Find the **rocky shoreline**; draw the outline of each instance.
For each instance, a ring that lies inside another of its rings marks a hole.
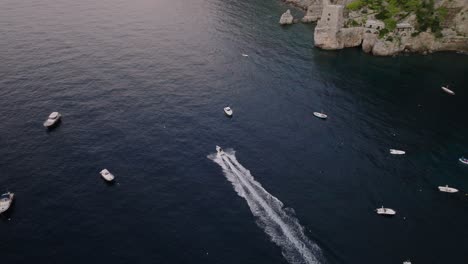
[[[420,53],[425,54],[440,51],[453,51],[461,53],[468,53],[468,0],[436,0],[430,8],[434,8],[435,12],[430,13],[440,12],[440,17],[444,15],[443,20],[436,16],[427,19],[433,19],[440,24],[431,23],[429,28],[424,28],[425,21],[421,21],[419,8],[417,16],[414,12],[397,9],[396,14],[389,16],[383,8],[378,9],[374,6],[375,10],[370,9],[367,3],[371,0],[286,0],[285,2],[296,6],[307,11],[300,21],[304,23],[317,22],[314,34],[315,47],[327,50],[336,50],[351,47],[361,47],[364,52],[379,56],[391,56],[403,53]],[[295,21],[289,12],[287,16],[290,23],[279,23],[282,24],[291,24]],[[382,0],[382,6],[387,7],[388,3]],[[378,18],[388,16],[383,21]]]

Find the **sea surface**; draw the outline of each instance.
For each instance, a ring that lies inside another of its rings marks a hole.
[[[175,0],[0,0],[0,192],[13,191],[16,196],[12,208],[0,217],[0,258],[2,263],[130,263],[199,264],[400,263],[408,258],[414,263],[468,263],[468,166],[459,163],[457,158],[468,154],[468,56],[454,53],[376,58],[355,49],[324,51],[313,47],[313,25],[278,26],[279,16],[289,7],[297,17],[303,13],[279,1]],[[51,111],[60,111],[64,119],[55,129],[47,131],[42,124]],[[395,218],[377,216],[373,210],[383,205],[397,210]],[[116,183],[107,185],[98,174],[105,167],[116,176]],[[437,186],[447,184],[459,189],[457,194],[438,193]],[[406,150],[405,156],[389,156],[389,148]],[[456,96],[445,94],[439,86],[449,83]],[[313,111],[322,111],[330,117],[322,121],[313,116]],[[227,119],[222,110],[229,104],[235,115]],[[214,153],[216,144],[226,149],[223,157]]]

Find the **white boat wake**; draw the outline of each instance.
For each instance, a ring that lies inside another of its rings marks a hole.
[[[237,194],[246,200],[251,211],[255,217],[257,225],[263,229],[268,234],[272,241],[282,249],[282,254],[289,263],[296,264],[318,264],[323,259],[320,248],[305,236],[303,228],[295,217],[293,209],[287,208],[283,208],[283,203],[264,189],[259,182],[257,182],[247,169],[242,166],[237,160],[235,156],[235,152],[233,150],[209,155],[208,157],[221,166],[226,177],[232,184]]]

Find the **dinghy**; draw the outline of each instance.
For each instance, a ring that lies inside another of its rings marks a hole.
[[[58,112],[52,112],[49,116],[47,120],[43,123],[44,127],[45,127],[49,128],[53,126],[60,120],[61,116],[62,115]]]
[[[225,113],[228,117],[232,117],[233,113],[233,110],[229,107],[225,107],[224,110]]]
[[[0,214],[8,210],[9,209],[14,197],[14,193],[7,192],[7,193],[1,195],[0,198]]]
[[[326,119],[327,117],[327,115],[323,113],[317,112],[312,113],[315,114],[313,115],[321,119]]]
[[[103,178],[107,181],[110,182],[114,180],[114,176],[106,169],[103,169],[100,173]]]
[[[454,188],[450,187],[447,185],[445,186],[438,186],[439,191],[444,192],[450,193],[454,193],[458,192],[458,190]]]
[[[451,95],[455,95],[455,92],[454,92],[448,88],[450,86],[447,85],[446,87],[442,86],[441,89],[447,93]]]
[[[390,151],[390,154],[397,155],[401,155],[405,154],[405,151],[393,149],[388,150]]]
[[[467,164],[468,166],[468,159],[464,157],[460,157],[462,158],[458,158],[460,159],[458,160],[464,164]]]
[[[390,208],[384,208],[383,206],[380,208],[376,209],[377,214],[381,215],[385,215],[392,216],[396,214],[396,211]]]

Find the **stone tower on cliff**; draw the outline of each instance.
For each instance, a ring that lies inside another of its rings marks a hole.
[[[326,5],[323,9],[321,17],[316,26],[314,34],[315,46],[325,49],[337,49],[341,48],[337,35],[340,30],[344,26],[343,9],[343,5]]]

